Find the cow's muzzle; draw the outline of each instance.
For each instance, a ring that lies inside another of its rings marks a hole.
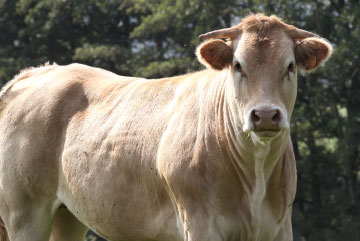
[[[282,118],[281,114],[279,109],[269,106],[263,106],[258,108],[254,108],[251,112],[250,116],[250,120],[252,123],[254,127],[254,131],[275,131],[279,129],[279,124]]]
[[[244,132],[251,132],[251,131],[255,132],[260,136],[266,136],[270,137],[271,136],[276,135],[276,133],[281,131],[281,130],[289,128],[288,122],[286,116],[284,112],[280,107],[269,105],[262,105],[251,109],[248,113],[245,119]]]

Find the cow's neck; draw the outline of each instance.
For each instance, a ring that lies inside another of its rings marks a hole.
[[[252,138],[242,131],[242,126],[240,119],[241,107],[233,96],[232,91],[233,86],[229,85],[229,78],[224,79],[217,95],[217,99],[216,103],[217,107],[217,134],[221,142],[224,143],[223,148],[235,169],[240,179],[244,189],[254,210],[251,211],[253,215],[257,215],[258,207],[264,200],[267,194],[267,185],[271,178],[277,178],[273,175],[281,175],[282,171],[276,171],[277,168],[282,168],[282,163],[284,154],[286,145],[288,141],[289,136],[288,132],[283,133],[270,142],[261,144],[257,143],[255,144]]]

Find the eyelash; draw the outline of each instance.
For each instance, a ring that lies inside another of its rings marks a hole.
[[[241,74],[242,70],[240,63],[236,62],[234,65],[234,67],[235,71],[240,72]]]
[[[288,73],[293,72],[291,73],[295,72],[295,63],[293,62],[291,62],[288,67],[287,70]]]
[[[247,77],[241,66],[239,62],[235,62],[234,65],[234,70],[240,73],[241,73],[242,77]]]
[[[290,73],[294,73],[296,69],[296,66],[294,62],[291,62],[288,66],[286,71],[284,77],[286,76],[290,82]]]

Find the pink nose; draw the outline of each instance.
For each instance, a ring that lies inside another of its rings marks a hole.
[[[255,130],[278,130],[279,128],[279,124],[281,120],[281,113],[279,109],[269,106],[261,106],[263,107],[256,108],[252,110],[250,118],[255,128]]]

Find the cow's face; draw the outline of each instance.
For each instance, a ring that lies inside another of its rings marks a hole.
[[[261,16],[258,28],[253,25],[245,30],[240,23],[238,33],[232,29],[229,43],[221,40],[210,40],[199,46],[197,53],[199,60],[208,67],[218,70],[229,69],[228,84],[232,93],[231,100],[237,107],[239,121],[244,132],[253,134],[263,140],[267,140],[279,135],[284,130],[289,129],[290,118],[295,102],[297,90],[297,69],[304,71],[311,71],[317,67],[331,55],[331,45],[321,38],[311,36],[309,32],[302,32],[294,27],[284,24],[276,17],[274,26],[269,26],[269,17]],[[310,37],[300,37],[293,32],[306,34]],[[221,38],[226,36],[222,33]]]
[[[297,70],[294,51],[294,42],[281,31],[275,31],[265,37],[261,38],[257,34],[244,32],[241,37],[233,42],[233,48],[235,49],[231,66],[231,75],[234,88],[234,95],[241,106],[240,119],[243,126],[243,131],[246,132],[256,131],[260,136],[269,137],[272,135],[276,135],[278,131],[288,129],[290,117],[295,103],[297,88]]]

